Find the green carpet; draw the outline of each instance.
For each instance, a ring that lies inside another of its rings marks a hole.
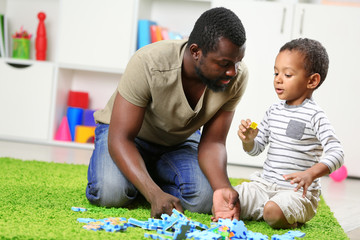
[[[150,215],[149,205],[143,201],[139,201],[129,208],[103,208],[90,205],[85,196],[87,166],[83,165],[62,164],[33,161],[24,161],[7,158],[0,158],[0,239],[125,239],[148,239],[144,237],[145,230],[138,228],[129,228],[123,232],[89,231],[82,228],[85,224],[77,222],[76,218],[90,218],[101,219],[109,217],[116,217],[135,218],[139,220],[147,220]],[[318,213],[313,219],[298,230],[306,233],[305,239],[349,239],[322,198],[319,206]],[[272,230],[265,222],[245,221],[246,227],[253,232],[259,232],[270,237],[274,234],[283,234],[288,230]],[[193,213],[185,211],[185,215],[195,221],[210,225],[210,215]],[[75,212],[71,210],[72,206],[88,208],[88,212]],[[242,179],[231,179],[233,185],[240,183]]]

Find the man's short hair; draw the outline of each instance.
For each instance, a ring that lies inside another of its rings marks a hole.
[[[245,43],[246,39],[245,29],[244,28],[241,21],[235,13],[230,10],[223,7],[217,7],[206,11],[200,16],[196,22],[192,31],[189,37],[188,46],[194,43],[197,44],[202,51],[204,55],[211,51],[216,51],[219,40],[223,37],[228,39],[234,44],[240,47]]]

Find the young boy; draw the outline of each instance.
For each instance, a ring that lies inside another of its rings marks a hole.
[[[320,177],[328,174],[341,167],[344,161],[344,155],[342,147],[328,119],[323,111],[314,101],[312,97],[313,92],[323,83],[327,74],[329,61],[327,53],[323,46],[317,41],[309,39],[296,39],[285,44],[280,50],[276,58],[274,69],[274,85],[275,91],[281,101],[271,106],[266,113],[264,118],[257,129],[250,128],[251,120],[242,120],[238,132],[243,145],[243,149],[250,155],[254,156],[260,154],[265,148],[270,143],[262,173],[256,172],[251,177],[251,182],[242,184],[235,187],[239,194],[240,208],[240,219],[251,219],[255,220],[264,219],[272,228],[293,228],[303,224],[311,219],[316,214],[320,193]],[[221,193],[214,192],[214,196],[221,197]],[[222,216],[214,216],[215,220]]]

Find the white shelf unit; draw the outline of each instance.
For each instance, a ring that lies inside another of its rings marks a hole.
[[[25,83],[31,86],[37,81],[38,73],[27,76],[20,70],[9,65],[29,65],[28,69],[39,69],[43,66],[52,67],[51,74],[41,79],[44,83],[41,88],[33,88],[31,92],[26,95],[26,89],[21,92],[22,96],[16,106],[20,110],[15,110],[5,101],[0,102],[0,108],[6,110],[6,115],[12,115],[18,119],[17,121],[7,120],[10,125],[0,128],[0,139],[4,139],[79,148],[93,148],[93,144],[80,144],[72,142],[64,142],[52,140],[56,131],[67,109],[67,99],[69,91],[85,91],[89,93],[89,108],[94,110],[103,108],[111,95],[115,90],[128,61],[136,49],[137,33],[137,20],[145,18],[155,21],[160,25],[166,27],[187,37],[196,19],[201,13],[210,8],[211,1],[191,0],[139,0],[129,1],[107,0],[0,0],[0,13],[4,13],[8,19],[9,39],[11,44],[11,35],[19,30],[22,25],[28,32],[33,34],[30,60],[20,60],[9,57],[0,59],[0,85],[2,93],[1,99],[8,99],[16,94],[17,79],[26,79]],[[38,22],[37,15],[41,10],[47,14],[45,21],[47,36],[47,62],[35,61],[35,39]],[[36,108],[37,112],[33,110],[33,102],[24,99],[42,96],[42,100]],[[18,126],[20,119],[27,123],[28,131]],[[22,112],[26,113],[33,118],[20,118]],[[26,101],[26,109],[21,109],[22,101]],[[3,69],[7,69],[8,73],[4,73]]]

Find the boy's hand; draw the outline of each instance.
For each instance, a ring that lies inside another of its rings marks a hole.
[[[299,184],[295,187],[295,191],[298,191],[302,186],[303,190],[303,197],[305,197],[307,192],[308,188],[316,178],[319,178],[325,175],[329,174],[329,169],[325,164],[321,163],[317,163],[305,171],[299,172],[294,173],[286,175],[283,176],[285,180],[291,180],[290,184]]]
[[[240,214],[240,209],[239,196],[237,192],[232,188],[221,188],[223,189],[218,189],[214,191],[213,198],[213,207],[212,209],[213,217],[211,217],[211,220],[215,222],[219,220],[219,218],[227,219],[231,219],[231,220],[235,219],[239,220]]]
[[[243,143],[252,143],[255,137],[256,137],[258,133],[258,128],[254,129],[250,127],[251,123],[251,120],[249,119],[245,120],[241,120],[241,124],[239,126],[238,135]]]
[[[311,185],[314,180],[312,174],[307,171],[301,171],[303,172],[298,172],[286,175],[283,176],[285,180],[291,180],[290,183],[293,184],[297,184],[297,185],[294,190],[295,191],[297,192],[299,189],[303,188],[303,195],[301,196],[305,197],[309,186]]]

